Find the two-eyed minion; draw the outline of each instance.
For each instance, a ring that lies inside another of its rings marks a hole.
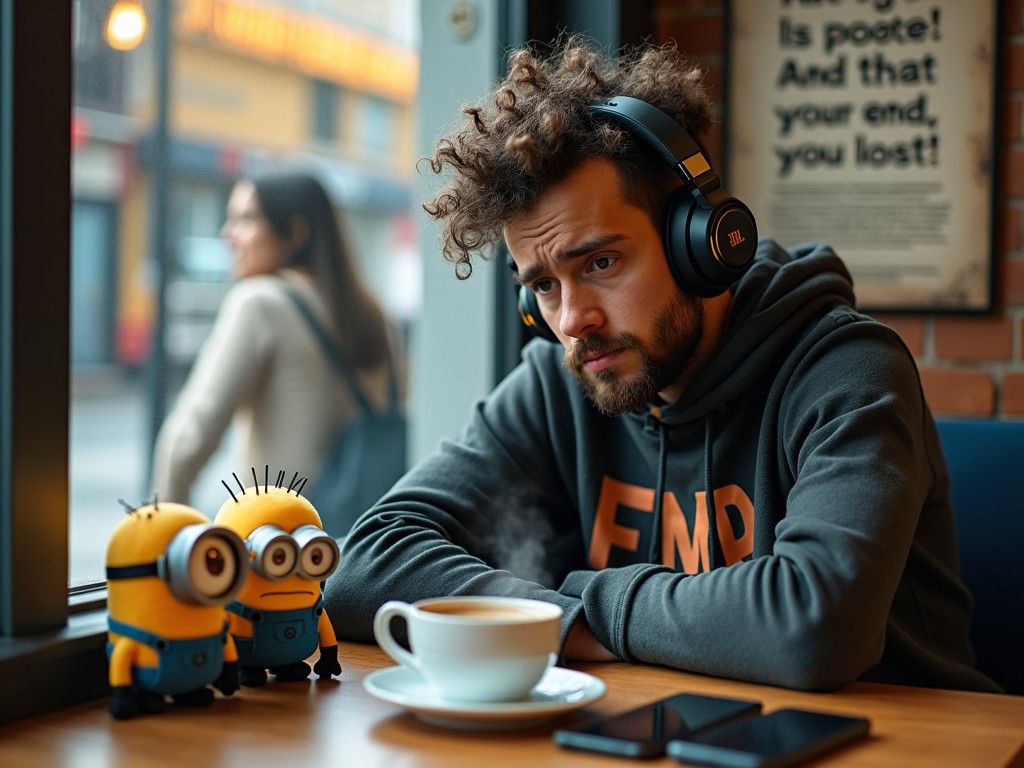
[[[242,590],[227,608],[240,662],[240,682],[248,687],[266,684],[268,672],[281,680],[301,680],[308,677],[310,669],[305,660],[319,647],[320,654],[312,669],[321,678],[340,674],[337,640],[331,622],[322,605],[321,583],[338,567],[340,551],[337,542],[323,530],[321,520],[314,506],[294,489],[282,487],[280,474],[276,485],[264,481],[232,493],[215,517],[215,522],[236,532],[244,541],[250,573]]]

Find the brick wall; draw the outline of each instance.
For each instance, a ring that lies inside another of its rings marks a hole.
[[[1024,221],[1024,135],[1022,113],[1024,106],[1024,0],[1004,0],[999,28],[1002,43],[999,143],[999,183],[996,194],[997,217],[996,240],[996,310],[989,316],[971,316],[919,314],[886,314],[877,316],[899,331],[918,361],[927,398],[936,415],[1024,418]],[[674,39],[682,50],[707,68],[712,95],[721,104],[724,88],[725,0],[655,0],[655,41],[662,42]],[[705,139],[712,158],[721,157],[723,139],[720,124]]]

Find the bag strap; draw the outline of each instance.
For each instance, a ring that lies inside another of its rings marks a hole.
[[[304,299],[300,295],[293,285],[282,278],[286,291],[310,327],[339,378],[346,384],[361,409],[371,415],[375,410],[350,371],[323,328]],[[389,397],[392,410],[397,406],[397,384],[393,365],[389,365]]]

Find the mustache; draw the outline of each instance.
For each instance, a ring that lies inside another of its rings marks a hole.
[[[570,370],[577,371],[581,369],[587,356],[605,353],[616,349],[627,348],[641,348],[641,342],[635,335],[628,333],[622,333],[611,337],[598,334],[577,339],[573,345],[567,349],[563,357],[563,364]]]

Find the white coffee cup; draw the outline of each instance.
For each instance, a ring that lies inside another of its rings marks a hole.
[[[417,672],[444,699],[479,702],[508,702],[525,698],[556,659],[560,641],[560,622],[564,611],[556,604],[529,599],[503,597],[471,596],[435,598],[410,603],[391,601],[381,606],[375,615],[374,634],[379,646],[400,664]],[[391,622],[397,615],[406,619],[411,653],[401,646],[392,635]]]

